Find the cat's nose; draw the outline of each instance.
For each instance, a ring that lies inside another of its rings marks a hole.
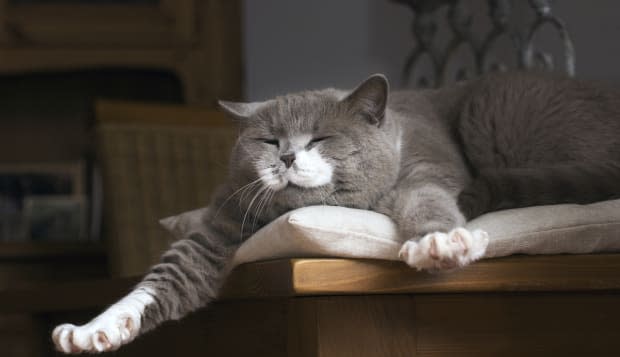
[[[290,154],[285,154],[281,156],[280,155],[280,160],[284,162],[286,167],[286,168],[290,168],[294,162],[295,160],[295,154],[293,153],[288,153]]]

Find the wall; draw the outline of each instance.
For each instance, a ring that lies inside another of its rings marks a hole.
[[[564,19],[567,24],[575,45],[577,56],[576,68],[578,77],[605,81],[616,86],[620,86],[620,23],[619,19],[620,9],[620,2],[616,0],[598,0],[594,1],[572,0],[559,0],[554,2],[554,11],[560,18]]]
[[[350,87],[372,73],[383,72],[391,78],[397,78],[402,62],[411,44],[408,28],[412,15],[406,8],[388,1],[376,0],[315,0],[311,1],[267,0],[253,1],[245,1],[245,21],[246,97],[251,100],[265,99],[274,95],[307,88],[317,88],[329,86]]]
[[[408,8],[387,0],[316,0],[310,1],[288,0],[245,1],[244,5],[244,35],[246,98],[250,100],[260,100],[291,91],[332,86],[347,88],[353,86],[371,73],[380,72],[387,74],[393,87],[398,87],[401,69],[405,58],[413,43],[409,28],[413,17]],[[601,80],[620,86],[620,40],[620,24],[617,20],[620,9],[620,2],[613,0],[598,0],[594,3],[580,0],[559,0],[554,2],[554,11],[568,23],[577,51],[577,73],[580,77]],[[521,15],[521,21],[527,22],[531,13],[517,10],[517,15]],[[481,0],[471,0],[472,6],[482,10]],[[517,0],[519,4],[526,0]]]

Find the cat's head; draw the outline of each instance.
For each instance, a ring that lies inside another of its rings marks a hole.
[[[291,94],[263,102],[245,103],[219,102],[222,108],[240,121],[241,130],[231,158],[231,176],[237,178],[242,177],[241,183],[258,182],[265,193],[272,196],[271,205],[287,209],[322,203],[367,208],[380,192],[384,192],[396,179],[398,163],[397,133],[390,122],[387,109],[388,83],[383,75],[373,75],[352,91],[328,89]]]

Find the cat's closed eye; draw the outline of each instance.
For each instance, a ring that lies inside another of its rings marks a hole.
[[[257,140],[261,141],[266,144],[278,147],[279,149],[279,140],[275,139],[266,139],[262,138]]]
[[[312,148],[313,147],[319,143],[328,139],[332,137],[330,136],[324,136],[322,137],[318,137],[314,138],[308,143],[307,148],[308,149]]]

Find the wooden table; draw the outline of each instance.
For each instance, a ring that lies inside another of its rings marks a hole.
[[[217,303],[179,322],[171,322],[118,351],[116,356],[375,356],[568,356],[610,356],[620,354],[620,254],[597,255],[514,257],[481,261],[459,271],[433,274],[413,271],[401,263],[368,260],[326,259],[288,259],[242,265],[234,271]],[[50,325],[70,317],[87,319],[93,311],[111,303],[130,289],[138,278],[34,286],[0,291],[0,312],[24,311],[50,316]],[[81,315],[74,310],[88,311]]]

